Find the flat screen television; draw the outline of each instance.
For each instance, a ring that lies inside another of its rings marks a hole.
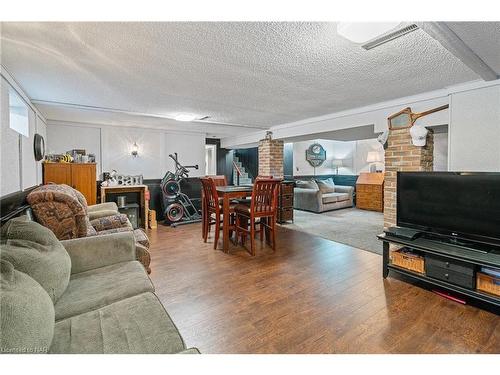
[[[456,239],[469,240],[493,245],[500,246],[500,173],[476,172],[398,172],[397,179],[397,226],[407,227],[429,233]]]

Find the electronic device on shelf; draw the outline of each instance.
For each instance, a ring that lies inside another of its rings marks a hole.
[[[429,237],[441,241],[446,241],[452,245],[465,247],[480,251],[486,251],[490,248],[500,247],[500,173],[491,172],[398,172],[397,179],[397,226],[421,232],[424,237]]]
[[[421,231],[410,228],[395,226],[393,227],[389,227],[387,231],[385,233],[390,236],[409,240],[413,240],[421,236],[422,232]]]

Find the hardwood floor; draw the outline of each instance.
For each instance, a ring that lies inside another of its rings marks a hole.
[[[201,240],[201,224],[192,224],[173,228],[160,225],[158,229],[150,231],[152,263],[152,278],[157,294],[181,332],[188,346],[197,346],[202,353],[500,353],[500,316],[493,312],[449,301],[394,275],[385,280],[381,276],[381,256],[279,226],[277,236],[278,247],[275,253],[267,246],[256,245],[257,254],[253,259],[243,249],[230,244],[230,255],[213,249],[213,235],[206,244]]]

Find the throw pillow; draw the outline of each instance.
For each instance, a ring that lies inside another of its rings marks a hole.
[[[69,282],[71,270],[71,260],[64,246],[58,241],[53,232],[39,224],[32,221],[26,221],[23,217],[9,220],[2,228],[2,236],[5,242],[1,247],[0,256],[4,259],[13,264],[16,269],[26,274],[34,279],[45,289],[54,303],[56,302],[66,289]]]
[[[322,193],[322,194],[329,193],[334,193],[335,191],[335,185],[332,178],[327,178],[329,179],[321,180],[316,180],[318,186]]]
[[[0,337],[0,353],[47,353],[53,337],[55,316],[53,303],[48,295],[38,283],[27,275],[14,269],[14,265],[2,258],[0,264]]]

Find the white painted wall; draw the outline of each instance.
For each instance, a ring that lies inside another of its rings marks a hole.
[[[2,196],[34,186],[42,182],[42,175],[41,162],[35,161],[34,154],[34,137],[35,133],[41,134],[47,143],[46,134],[45,121],[39,112],[37,112],[25,94],[22,90],[7,73],[2,70],[2,76],[0,86],[0,114],[1,130],[0,137],[1,141],[0,163],[1,167],[0,184],[0,196]],[[28,106],[29,126],[29,137],[23,136],[11,129],[9,125],[9,88],[15,89]]]
[[[434,134],[434,140],[433,161],[433,171],[448,171],[448,133],[444,133],[438,133]]]
[[[351,175],[356,175],[362,172],[369,171],[369,163],[365,162],[369,151],[378,151],[382,160],[384,154],[382,145],[375,139],[345,142],[341,141],[319,139],[315,140],[298,142],[293,143],[293,151],[294,175],[327,175],[336,173],[336,169],[332,164],[334,159],[343,159],[343,166],[339,168],[338,174]],[[309,146],[314,143],[318,143],[322,145],[326,152],[327,160],[320,166],[314,169],[305,158],[305,153]],[[383,162],[376,165],[383,170]]]
[[[499,85],[456,93],[451,96],[451,111],[449,131],[450,135],[449,164],[452,171],[500,171],[500,83]]]
[[[101,171],[101,157],[100,153],[101,149],[100,142],[100,127],[67,126],[48,123],[47,130],[48,139],[47,146],[47,153],[56,154],[62,154],[74,149],[85,149],[87,154],[92,153],[96,155],[97,166],[96,171],[97,175],[100,175]]]
[[[174,170],[174,162],[167,156],[176,151],[179,155],[179,160],[183,165],[198,164],[199,170],[191,170],[189,176],[194,178],[205,174],[205,134],[199,133],[175,133],[155,129],[135,128],[124,126],[113,126],[94,124],[85,124],[58,122],[49,122],[47,128],[49,141],[49,151],[57,153],[65,152],[74,148],[85,148],[88,154],[93,152],[96,156],[98,179],[103,171],[109,172],[114,169],[120,174],[137,175],[142,174],[145,179],[161,179],[167,170]],[[138,144],[138,157],[131,156],[131,149],[134,142]]]

